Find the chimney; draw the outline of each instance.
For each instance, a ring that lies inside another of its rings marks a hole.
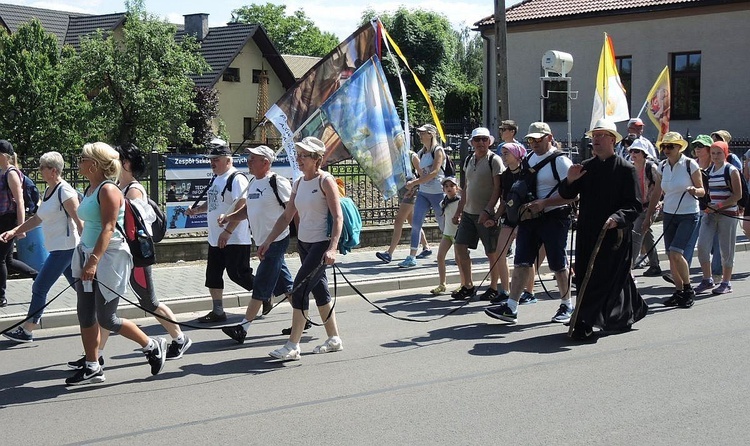
[[[184,15],[184,27],[186,33],[192,35],[200,42],[204,40],[209,31],[208,22],[208,18],[209,14],[205,13],[197,13],[195,14],[190,14]]]

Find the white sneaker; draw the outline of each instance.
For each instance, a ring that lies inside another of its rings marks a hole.
[[[314,354],[323,353],[334,352],[343,350],[343,344],[341,339],[337,336],[332,336],[326,340],[323,344],[316,347],[313,351]]]
[[[269,354],[271,357],[285,361],[300,360],[300,348],[294,348],[289,346],[289,342],[280,348],[269,352]]]

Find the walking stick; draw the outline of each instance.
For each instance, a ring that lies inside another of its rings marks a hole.
[[[591,276],[596,258],[602,242],[607,230],[605,222],[605,225],[600,232],[593,251],[583,280],[579,291],[575,308],[570,320],[568,335],[570,337],[575,327],[576,322],[579,310],[583,301],[586,289]]]

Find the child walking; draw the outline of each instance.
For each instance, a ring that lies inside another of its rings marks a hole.
[[[453,244],[457,229],[457,225],[453,223],[451,218],[443,218],[442,237],[439,246],[437,257],[440,284],[430,292],[434,295],[440,295],[446,291],[446,265],[445,261],[447,253]],[[442,187],[445,195],[440,204],[440,211],[443,216],[450,216],[455,214],[460,198],[459,194],[460,188],[455,177],[447,177],[442,180]]]

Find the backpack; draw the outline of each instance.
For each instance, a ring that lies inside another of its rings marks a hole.
[[[166,234],[167,228],[166,216],[157,203],[147,195],[144,197],[153,211],[156,218],[150,225],[150,231],[149,231],[154,243],[160,242]],[[123,192],[123,195],[127,195],[127,192],[134,183],[130,183]]]
[[[124,228],[117,221],[116,228],[123,236],[130,250],[134,267],[143,267],[150,266],[156,263],[155,258],[155,246],[154,241],[140,212],[136,206],[126,197],[124,197]],[[115,184],[114,182],[108,180],[101,184],[111,183]],[[100,202],[99,192],[97,194],[97,201]]]
[[[7,179],[7,174],[12,170],[16,170],[19,172],[22,185],[22,190],[26,215],[32,215],[36,213],[39,206],[40,196],[40,192],[34,181],[20,170],[15,167],[10,167],[6,172],[6,176],[5,180],[6,186],[9,190],[9,185]]]
[[[455,163],[451,157],[447,153],[443,147],[438,147],[443,151],[445,159],[445,167],[441,166],[441,170],[445,177],[455,177],[456,173]],[[419,158],[421,158],[426,152],[420,151]],[[435,150],[437,150],[437,146]]]
[[[745,208],[750,198],[750,193],[747,183],[740,174],[740,179],[742,191],[741,199],[737,202],[737,206],[739,207],[741,211]],[[729,187],[731,191],[731,182],[730,169],[725,167],[724,172],[724,178],[728,187]]]
[[[556,152],[537,163],[533,167],[529,165],[530,158],[533,154],[533,151],[522,160],[520,176],[511,186],[506,204],[506,214],[505,223],[513,228],[521,221],[541,216],[543,212],[532,215],[528,212],[523,212],[522,206],[537,199],[536,192],[536,180],[537,174],[546,164],[551,163],[552,172],[557,184],[544,198],[550,197],[558,188],[561,182],[561,179],[556,167],[556,158],[565,155],[561,152]]]

